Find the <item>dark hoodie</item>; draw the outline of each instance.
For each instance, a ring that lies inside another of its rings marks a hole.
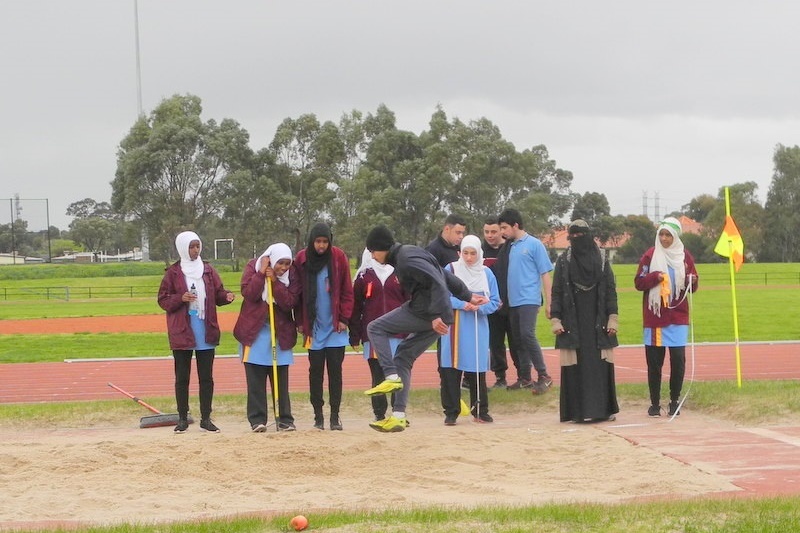
[[[394,244],[388,252],[387,263],[395,267],[395,273],[406,293],[412,297],[408,303],[409,309],[414,315],[426,320],[433,320],[440,317],[446,324],[452,324],[454,320],[453,310],[450,301],[450,294],[463,301],[470,301],[472,294],[463,282],[453,274],[442,269],[433,255],[420,247],[409,245]]]

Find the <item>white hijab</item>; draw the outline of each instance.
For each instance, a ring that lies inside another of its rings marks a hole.
[[[362,253],[361,264],[355,275],[356,278],[361,275],[369,269],[373,270],[379,279],[382,285],[385,284],[386,280],[391,276],[394,271],[394,266],[387,264],[382,264],[373,259],[371,252],[366,247]]]
[[[284,243],[276,243],[269,246],[261,256],[257,260],[255,266],[256,271],[260,271],[262,264],[261,265],[263,257],[268,257],[270,262],[270,266],[274,268],[278,261],[285,259],[292,261],[292,252],[288,245]],[[289,268],[283,274],[277,277],[278,281],[287,286],[289,285]],[[262,293],[262,300],[266,302],[268,295],[268,287],[265,282],[265,287]]]
[[[488,297],[489,295],[489,286],[488,281],[483,264],[483,252],[480,239],[474,235],[468,235],[463,238],[460,246],[461,256],[453,265],[453,271],[455,275],[463,281],[471,292],[476,293],[481,293]],[[472,265],[468,265],[463,258],[463,251],[467,248],[474,249],[477,253],[477,261]]]
[[[676,300],[685,287],[685,249],[680,237],[682,230],[680,222],[675,217],[667,217],[660,223],[656,232],[654,251],[650,266],[650,272],[662,272],[669,276],[669,267],[673,269],[674,278],[669,278],[670,301]],[[661,301],[661,284],[649,289],[648,300],[648,305],[655,315],[660,316]],[[663,248],[657,234],[663,229],[669,231],[673,237],[673,244],[668,248]]]
[[[189,247],[192,241],[196,240],[200,242],[200,252],[202,252],[202,242],[197,234],[191,231],[184,231],[176,236],[175,243],[177,251],[180,257],[180,265],[188,289],[194,284],[197,295],[199,305],[198,316],[201,320],[205,318],[205,311],[206,289],[203,278],[203,274],[205,267],[200,255],[195,260],[191,260],[189,253]]]

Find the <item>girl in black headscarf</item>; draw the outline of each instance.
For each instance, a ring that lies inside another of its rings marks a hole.
[[[329,226],[321,222],[314,225],[310,232],[307,248],[298,253],[295,260],[302,286],[300,304],[297,309],[297,321],[301,326],[309,356],[309,375],[310,399],[315,415],[314,428],[324,429],[323,405],[323,384],[324,372],[327,364],[330,408],[330,430],[343,430],[339,412],[342,393],[342,368],[345,348],[349,339],[347,326],[353,310],[353,291],[349,262],[345,253],[340,248],[333,246],[333,237]]]
[[[570,223],[568,234],[570,246],[556,261],[551,302],[551,318],[552,330],[556,337],[555,347],[560,350],[561,374],[560,405],[560,421],[583,422],[613,420],[619,410],[616,397],[613,356],[613,347],[617,346],[618,307],[614,276],[604,250],[598,247],[586,222],[579,219]]]

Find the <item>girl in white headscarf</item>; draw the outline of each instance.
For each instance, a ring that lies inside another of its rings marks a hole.
[[[286,243],[276,243],[268,247],[266,251],[257,258],[249,261],[241,277],[242,307],[234,329],[234,336],[240,343],[239,353],[245,370],[248,394],[247,403],[247,417],[253,432],[265,432],[268,420],[266,383],[269,378],[274,393],[272,349],[273,345],[269,304],[274,308],[278,386],[278,414],[273,413],[279,431],[294,431],[295,427],[291,409],[288,385],[289,367],[294,362],[293,349],[297,340],[297,331],[293,314],[299,298],[300,286],[296,271],[292,268],[292,252]],[[272,286],[272,300],[268,299],[270,281]]]
[[[216,347],[219,343],[220,331],[216,310],[217,306],[230,304],[235,298],[234,293],[226,290],[216,270],[201,259],[202,243],[198,235],[190,231],[185,231],[176,236],[175,243],[180,260],[167,268],[158,292],[158,304],[167,312],[167,327],[170,346],[173,352],[175,375],[175,390],[179,421],[175,428],[175,433],[183,433],[188,429],[189,393],[192,353],[196,355],[201,417],[200,429],[212,432],[220,432],[210,419],[213,399],[213,364]]]
[[[648,369],[648,381],[651,403],[648,412],[648,416],[661,416],[660,396],[662,371],[667,346],[670,353],[670,400],[668,414],[672,416],[679,414],[678,407],[685,371],[685,351],[689,330],[689,308],[686,291],[689,286],[694,293],[698,287],[698,278],[693,257],[685,248],[680,238],[682,230],[680,221],[673,217],[668,217],[658,224],[654,246],[647,250],[640,260],[634,280],[635,287],[643,293],[643,319],[645,352]]]
[[[459,260],[444,267],[461,279],[472,293],[486,296],[489,300],[486,304],[478,306],[451,296],[451,302],[455,315],[455,321],[448,334],[442,337],[440,366],[446,373],[450,368],[464,373],[469,387],[471,412],[477,422],[493,422],[488,410],[489,406],[486,382],[486,373],[489,369],[490,360],[488,315],[496,311],[500,304],[499,292],[496,279],[490,268],[483,266],[483,253],[480,239],[474,235],[466,235],[460,244],[461,251]],[[443,403],[449,405],[460,405],[460,380],[442,389],[442,394],[448,394],[452,397]],[[445,413],[447,422],[454,423],[453,413]],[[447,380],[448,384],[453,380]]]

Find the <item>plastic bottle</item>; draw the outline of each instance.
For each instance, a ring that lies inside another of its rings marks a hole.
[[[196,298],[189,302],[189,315],[198,315],[200,302],[197,299],[197,291],[195,285],[196,284],[192,284],[189,290],[190,294],[191,294]]]

